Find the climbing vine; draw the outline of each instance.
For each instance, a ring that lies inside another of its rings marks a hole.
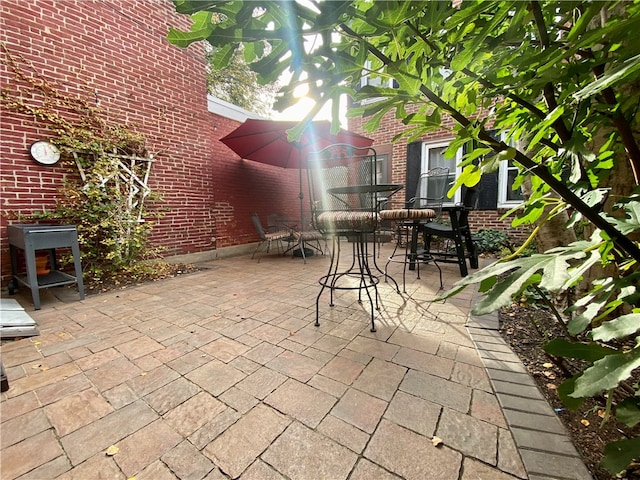
[[[78,94],[71,94],[59,84],[45,77],[25,57],[11,53],[5,44],[0,43],[3,56],[2,60],[13,75],[11,81],[0,93],[0,103],[4,109],[32,117],[37,124],[47,128],[52,134],[50,140],[61,152],[62,164],[68,173],[56,199],[55,208],[31,213],[14,215],[21,220],[65,222],[77,225],[84,270],[95,279],[126,274],[135,276],[150,268],[160,268],[159,264],[141,264],[140,261],[157,255],[157,249],[149,248],[149,236],[155,219],[160,214],[146,210],[145,201],[161,200],[147,186],[154,158],[147,150],[145,136],[133,125],[115,122],[104,109],[99,106],[94,93],[88,88]]]

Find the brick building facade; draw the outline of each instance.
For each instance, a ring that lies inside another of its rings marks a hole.
[[[387,179],[391,182],[405,185],[410,184],[417,181],[424,155],[424,147],[432,144],[443,145],[455,137],[452,132],[453,122],[451,118],[443,115],[443,125],[441,129],[427,134],[418,140],[408,144],[403,140],[392,142],[393,138],[402,133],[406,126],[396,119],[393,111],[384,116],[375,132],[366,132],[364,125],[367,119],[359,118],[349,118],[349,129],[368,136],[374,139],[374,146],[378,154],[387,156]],[[517,202],[510,205],[500,203],[498,192],[499,188],[507,189],[498,180],[498,171],[491,174],[485,174],[479,186],[480,194],[477,208],[470,214],[469,221],[475,231],[482,229],[493,229],[504,231],[513,243],[520,243],[529,236],[530,229],[526,227],[513,228],[511,224],[512,217],[501,219]],[[405,189],[405,195],[394,198],[397,203],[403,203],[413,195],[412,189]],[[461,201],[459,196],[455,201]]]
[[[151,241],[155,245],[164,247],[166,256],[213,251],[258,241],[249,213],[256,210],[263,218],[274,212],[295,213],[298,208],[298,173],[241,160],[218,140],[238,126],[242,120],[217,113],[217,102],[207,101],[204,51],[201,43],[182,50],[165,40],[169,27],[187,29],[191,18],[176,13],[171,0],[8,0],[0,3],[0,87],[4,88],[15,78],[7,62],[7,53],[32,65],[34,74],[54,83],[69,96],[90,94],[96,105],[108,112],[110,121],[132,123],[146,136],[146,149],[157,156],[152,168],[149,184],[163,199],[161,207],[166,214],[154,225]],[[65,176],[75,174],[60,163],[53,166],[38,165],[29,157],[29,147],[34,141],[53,138],[54,134],[31,117],[2,108],[0,126],[0,172],[2,204],[0,219],[2,278],[4,286],[10,274],[6,226],[16,222],[15,214],[27,214],[52,207]]]

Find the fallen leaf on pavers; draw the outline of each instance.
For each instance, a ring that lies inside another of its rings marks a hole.
[[[43,366],[39,369],[42,371],[46,371],[50,369],[50,367],[44,366]]]
[[[116,445],[111,445],[111,446],[107,448],[106,452],[105,452],[107,456],[112,456],[116,455],[119,451],[119,447],[115,446]]]
[[[443,440],[440,438],[436,436],[432,437],[432,442],[433,446],[438,447],[442,446],[443,444]]]
[[[142,373],[139,375],[144,376],[148,375],[148,372],[140,372]]]
[[[137,480],[137,478],[135,477],[130,477],[126,480]]]
[[[546,363],[544,363],[543,366],[545,368],[549,368],[553,367],[553,364],[548,362]]]
[[[590,425],[590,422],[588,420],[584,419],[582,420],[581,421],[581,422],[585,427]]]
[[[37,365],[34,365],[30,368],[34,369],[37,369],[41,367],[43,365],[39,364],[35,364]]]
[[[295,332],[291,331],[290,331],[289,335],[291,336],[295,335]]]

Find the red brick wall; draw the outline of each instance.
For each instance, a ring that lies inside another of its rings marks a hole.
[[[148,152],[157,154],[150,181],[151,188],[163,197],[162,209],[167,213],[154,227],[152,240],[155,245],[166,247],[168,255],[198,252],[258,240],[248,214],[256,209],[263,217],[279,210],[292,215],[298,211],[298,172],[242,161],[218,140],[237,126],[238,122],[207,112],[204,58],[202,44],[181,49],[168,43],[166,36],[169,26],[187,28],[191,19],[176,13],[171,0],[5,0],[0,3],[0,40],[13,55],[21,55],[34,65],[34,69],[59,86],[69,95],[92,94],[97,105],[106,110],[111,121],[135,123],[146,136]],[[54,136],[45,127],[28,116],[3,109],[0,124],[0,173],[2,201],[0,227],[3,281],[7,279],[9,269],[6,227],[16,213],[25,214],[51,207],[67,171],[61,165],[42,167],[29,159],[28,148],[32,142]],[[6,56],[2,50],[0,68],[0,87],[5,87],[13,76],[4,63]]]
[[[496,210],[477,210],[472,212],[469,217],[469,222],[474,231],[482,229],[493,229],[503,231],[507,234],[510,240],[517,244],[521,243],[528,238],[532,229],[526,226],[522,226],[515,228],[511,225],[513,218],[501,219],[508,210],[502,209]]]

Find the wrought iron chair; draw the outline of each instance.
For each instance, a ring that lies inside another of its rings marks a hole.
[[[378,195],[376,177],[376,152],[371,148],[357,148],[350,145],[336,144],[311,154],[308,163],[309,189],[313,224],[314,228],[331,239],[332,244],[330,265],[326,275],[322,276],[319,281],[321,288],[316,299],[316,316],[315,325],[319,327],[319,301],[326,288],[330,290],[330,306],[334,306],[334,291],[339,290],[358,290],[358,301],[362,303],[362,292],[366,292],[371,308],[371,331],[375,333],[374,308],[379,310],[378,276],[369,264],[369,258],[374,256],[369,254],[368,235],[374,235],[378,226],[377,199]],[[350,265],[345,269],[340,270],[341,238],[349,238],[353,253]]]
[[[448,185],[449,169],[439,167],[422,174],[419,178],[415,196],[408,200],[405,208],[380,210],[380,219],[396,221],[397,235],[395,247],[385,266],[385,274],[391,262],[403,263],[403,292],[406,292],[406,271],[408,265],[410,269],[417,268],[417,278],[420,279],[420,262],[432,261],[439,270],[440,288],[443,288],[442,273],[440,268],[435,260],[425,252],[417,249],[418,234],[422,226],[436,219],[440,216]],[[406,246],[403,254],[397,254],[398,249],[402,245]]]
[[[284,253],[285,250],[282,244],[283,240],[287,240],[288,243],[292,239],[292,235],[291,231],[283,229],[268,232],[264,229],[257,213],[251,213],[251,217],[257,234],[260,239],[260,241],[257,246],[251,257],[253,259],[262,246],[266,246],[265,254],[269,252],[273,242],[276,242],[280,253]],[[261,256],[258,257],[258,262],[260,262]]]
[[[296,241],[299,248],[294,251],[294,255],[302,256],[304,263],[306,263],[306,257],[309,253],[308,246],[311,250],[312,253],[314,250],[323,255],[326,248],[326,236],[316,230],[310,230],[298,231],[296,230],[292,232],[294,240]],[[323,249],[321,242],[325,242],[325,249]]]
[[[433,222],[421,225],[420,229],[424,236],[424,249],[427,253],[441,262],[458,263],[461,276],[467,276],[468,272],[466,260],[468,259],[471,268],[478,268],[478,250],[473,238],[468,218],[469,212],[475,209],[478,201],[478,189],[466,187],[462,204],[446,208],[449,214],[448,222],[441,221]],[[447,240],[452,240],[455,253],[450,252],[447,248],[436,250],[432,248],[433,236]]]

